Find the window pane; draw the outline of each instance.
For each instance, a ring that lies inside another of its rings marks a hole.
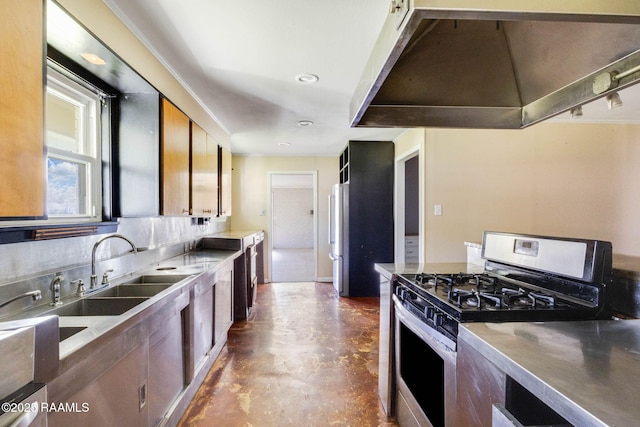
[[[83,112],[83,108],[71,102],[56,94],[49,92],[47,95],[46,112],[47,134],[47,145],[51,147],[55,147],[60,149],[77,153],[82,153],[82,141],[80,125]]]
[[[86,165],[66,160],[53,158],[48,158],[48,198],[47,209],[49,215],[82,215],[86,214],[85,201],[86,200],[85,189]]]

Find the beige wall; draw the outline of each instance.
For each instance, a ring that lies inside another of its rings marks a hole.
[[[308,172],[317,171],[317,240],[318,244],[317,267],[318,278],[329,280],[332,276],[332,267],[329,257],[327,220],[328,216],[328,198],[332,185],[338,183],[338,157],[274,157],[252,156],[234,156],[232,162],[233,167],[232,176],[233,187],[232,194],[231,230],[253,230],[260,229],[268,231],[270,218],[269,183],[269,172]],[[268,248],[270,244],[268,232],[266,236],[265,247]],[[261,210],[267,211],[265,216],[258,215]],[[271,278],[268,263],[266,275]]]
[[[491,130],[451,130],[439,129],[413,130],[402,135],[397,141],[396,152],[401,153],[421,140],[425,141],[425,234],[426,262],[465,261],[466,252],[463,241],[480,241],[484,230],[507,231],[573,237],[595,238],[612,241],[615,253],[640,256],[640,196],[640,125],[616,125],[543,123],[524,130],[505,131]],[[433,215],[433,204],[442,204],[443,216]]]
[[[160,62],[135,36],[101,0],[58,0],[59,4],[95,35],[156,88],[187,114],[193,120],[205,130],[221,145],[228,149],[230,148],[230,138],[228,134],[215,120],[171,74]]]

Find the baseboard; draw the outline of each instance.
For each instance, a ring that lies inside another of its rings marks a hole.
[[[327,282],[332,283],[333,281],[333,277],[320,277],[315,281],[320,282]]]

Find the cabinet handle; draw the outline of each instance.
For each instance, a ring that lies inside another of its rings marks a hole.
[[[203,209],[202,211],[203,213],[207,213],[211,214],[212,212],[212,210],[210,209]]]
[[[182,213],[192,214],[191,213],[191,209],[182,209]]]

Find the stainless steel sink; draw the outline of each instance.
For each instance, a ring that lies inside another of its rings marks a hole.
[[[142,275],[125,283],[129,284],[166,283],[176,283],[190,276],[186,274],[151,274],[147,275]]]
[[[87,328],[86,326],[70,327],[59,327],[59,341],[62,341],[78,333]]]
[[[141,284],[127,284],[109,288],[96,294],[96,297],[151,297],[172,286],[172,283],[162,284],[151,284],[147,283]]]
[[[96,297],[94,298],[87,298],[75,301],[64,305],[47,312],[46,314],[55,314],[59,316],[102,316],[119,315],[127,311],[149,299],[140,297],[112,298],[106,298]]]

